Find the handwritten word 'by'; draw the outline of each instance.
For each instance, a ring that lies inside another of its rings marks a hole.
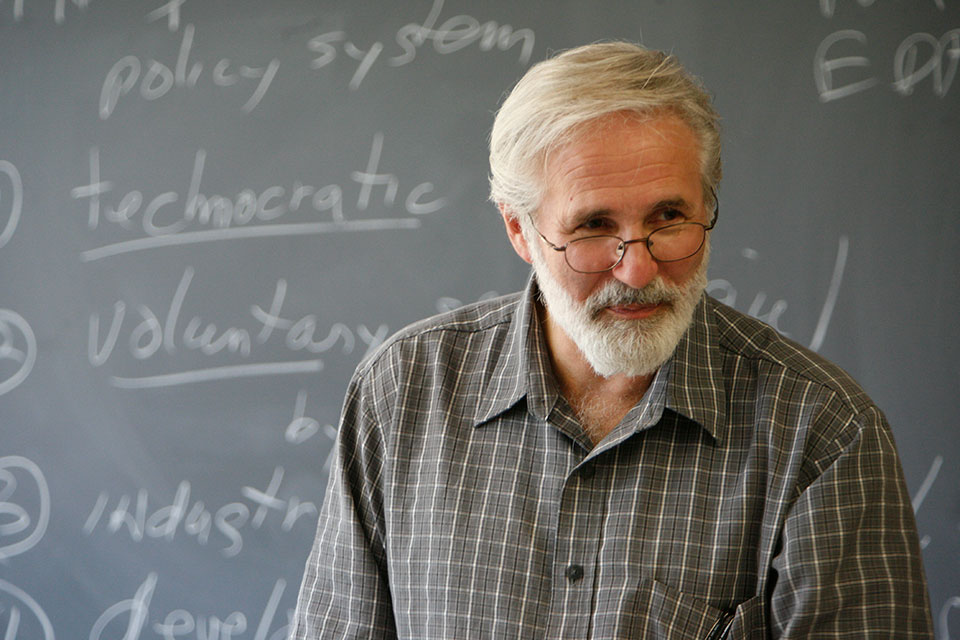
[[[121,98],[128,95],[137,87],[141,99],[153,101],[163,97],[174,89],[191,89],[197,87],[205,68],[203,63],[190,61],[190,55],[194,34],[194,25],[185,26],[176,60],[171,67],[154,59],[142,62],[138,57],[132,55],[124,56],[111,66],[103,82],[99,102],[99,118],[105,120],[113,114]],[[215,86],[225,88],[243,82],[256,83],[254,90],[240,109],[245,113],[249,113],[260,103],[276,75],[280,64],[279,59],[273,59],[264,67],[236,65],[228,58],[221,58],[210,70],[210,79]]]
[[[403,204],[405,212],[415,217],[347,219],[344,212],[344,188],[337,183],[319,187],[298,182],[289,186],[273,185],[259,192],[245,187],[234,196],[206,195],[200,191],[207,155],[203,148],[196,152],[185,198],[175,191],[168,191],[155,196],[144,207],[145,195],[139,190],[128,191],[114,203],[105,202],[104,194],[110,193],[116,188],[112,181],[101,179],[99,148],[90,149],[90,182],[71,190],[72,198],[88,200],[87,228],[97,231],[104,223],[124,229],[134,229],[136,217],[145,236],[83,251],[83,261],[91,261],[144,249],[229,239],[288,236],[358,231],[370,231],[420,228],[419,217],[437,212],[448,204],[445,198],[428,199],[435,186],[430,182],[421,182],[407,192]],[[358,212],[366,212],[374,203],[375,190],[383,188],[383,207],[392,211],[400,191],[400,180],[394,173],[382,173],[379,167],[385,137],[379,132],[374,135],[365,170],[351,172],[350,178],[358,187],[355,207]],[[319,222],[281,223],[277,221],[302,208],[331,216]]]
[[[90,632],[90,640],[120,637],[119,630],[125,629],[122,636],[123,640],[139,640],[151,619],[150,607],[159,579],[157,572],[150,572],[137,589],[133,597],[116,603],[104,611],[95,622]],[[177,609],[166,614],[162,620],[153,621],[150,627],[157,635],[167,640],[192,636],[200,640],[229,640],[247,632],[249,626],[247,617],[243,612],[234,611],[222,619],[215,615],[195,615],[185,609]],[[292,610],[287,611],[287,625],[273,630],[278,605],[286,588],[286,580],[277,579],[254,631],[253,640],[283,640],[288,632],[289,622],[293,614]]]
[[[445,0],[434,0],[430,11],[422,24],[409,23],[396,31],[395,40],[401,52],[386,59],[388,65],[394,67],[404,66],[414,61],[419,48],[429,41],[433,44],[434,51],[440,54],[450,54],[477,43],[480,49],[485,52],[497,48],[503,52],[521,43],[519,60],[523,65],[528,63],[533,51],[535,36],[533,30],[525,28],[515,30],[509,25],[499,25],[493,21],[482,23],[470,15],[458,15],[449,18],[436,27]],[[359,47],[342,31],[333,31],[318,35],[309,41],[308,48],[319,55],[309,65],[314,69],[320,69],[333,63],[339,55],[338,47],[351,58],[357,61],[358,65],[348,85],[351,90],[357,89],[385,49],[382,42],[375,42],[365,50]]]
[[[296,319],[281,316],[288,284],[283,278],[277,281],[271,302],[267,309],[257,305],[250,306],[253,328],[231,327],[221,330],[213,323],[207,322],[195,315],[182,326],[179,320],[196,271],[191,267],[186,267],[162,320],[149,306],[141,304],[136,307],[140,320],[129,332],[127,344],[130,356],[141,362],[163,352],[172,356],[183,350],[209,356],[227,353],[249,358],[275,335],[282,336],[284,346],[291,352],[315,355],[327,352],[339,344],[344,354],[352,353],[358,341],[366,345],[368,354],[386,339],[389,330],[385,324],[372,330],[361,324],[354,330],[341,323],[334,324],[319,338],[317,315],[308,314]],[[139,378],[113,377],[111,383],[120,388],[137,389],[177,385],[220,379],[253,376],[316,372],[322,369],[322,362],[319,358],[300,361],[233,365]],[[89,321],[88,360],[94,368],[105,364],[113,354],[125,324],[127,305],[123,300],[115,302],[112,317],[105,336],[101,338],[101,316],[97,313],[90,314]]]
[[[248,486],[241,488],[241,493],[248,502],[231,502],[211,512],[203,501],[195,500],[191,505],[191,483],[185,480],[180,483],[171,503],[156,509],[149,514],[149,493],[141,488],[134,499],[127,493],[118,498],[112,511],[107,512],[110,495],[105,491],[100,493],[82,529],[89,536],[100,526],[112,535],[124,529],[133,542],[141,542],[146,538],[173,542],[180,531],[195,538],[198,544],[205,547],[210,541],[211,535],[221,537],[226,544],[219,549],[224,557],[234,557],[243,550],[243,530],[248,527],[258,531],[271,514],[282,515],[280,527],[283,532],[290,532],[302,517],[318,514],[314,503],[300,500],[296,495],[283,499],[277,497],[284,474],[283,467],[276,467],[267,489],[263,491]]]
[[[929,78],[933,94],[938,97],[944,97],[951,89],[960,61],[960,27],[949,31],[940,37],[926,33],[914,33],[903,40],[894,54],[892,89],[903,96],[911,95],[917,85]],[[839,46],[846,52],[859,52],[867,43],[867,37],[863,32],[855,30],[840,30],[829,35],[820,44],[815,55],[814,68],[815,81],[821,102],[827,102],[851,96],[877,86],[881,80],[868,72],[845,72],[845,81],[842,85],[835,80],[834,74],[842,70],[855,69],[865,69],[871,66],[870,58],[862,55],[851,55],[832,57],[832,50]]]

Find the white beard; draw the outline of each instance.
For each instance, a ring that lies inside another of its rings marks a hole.
[[[612,280],[581,304],[575,301],[552,275],[538,243],[539,238],[535,236],[526,243],[533,248],[531,256],[542,300],[550,316],[577,346],[595,372],[604,378],[615,375],[640,376],[651,375],[672,356],[677,345],[691,323],[694,311],[706,286],[709,244],[705,244],[700,265],[687,282],[681,285],[668,285],[658,276],[641,290],[634,289],[617,280]],[[622,320],[603,317],[603,310],[608,306],[634,304],[657,304],[664,306],[650,318]]]

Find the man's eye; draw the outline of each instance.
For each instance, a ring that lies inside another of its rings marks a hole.
[[[610,222],[603,218],[594,218],[583,223],[581,227],[586,230],[605,230],[610,228]]]
[[[681,211],[671,208],[658,211],[655,217],[657,222],[673,223],[683,221],[684,215]]]

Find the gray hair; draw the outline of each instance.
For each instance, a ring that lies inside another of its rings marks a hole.
[[[674,56],[626,42],[605,42],[578,47],[536,64],[523,76],[503,102],[495,118],[490,141],[490,199],[498,205],[507,207],[522,220],[530,221],[541,201],[543,166],[549,153],[572,140],[590,123],[617,112],[646,117],[667,113],[676,115],[692,129],[700,144],[701,179],[705,202],[712,204],[712,195],[722,176],[720,149],[719,116],[712,106],[711,97],[696,78],[684,69]]]

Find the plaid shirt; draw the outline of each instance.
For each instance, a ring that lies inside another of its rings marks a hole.
[[[535,284],[523,293],[477,304],[415,324],[394,337],[358,368],[347,393],[332,471],[315,544],[306,565],[292,638],[550,638],[718,638],[724,628],[731,638],[932,638],[932,623],[913,514],[891,433],[882,413],[846,373],[756,321],[704,296],[669,365],[662,368],[642,401],[595,448],[558,391],[534,305]]]

